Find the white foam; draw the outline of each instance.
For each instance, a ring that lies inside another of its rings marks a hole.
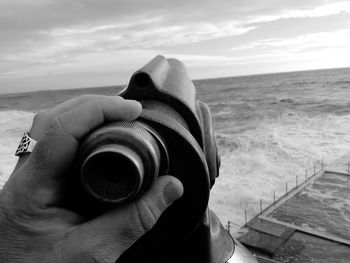
[[[222,156],[222,164],[219,177],[211,193],[210,206],[218,215],[224,224],[229,220],[239,225],[244,224],[244,208],[248,213],[248,219],[260,211],[260,199],[263,199],[263,207],[273,201],[273,191],[276,190],[276,197],[283,195],[286,181],[289,189],[295,186],[297,175],[299,184],[305,177],[305,169],[308,169],[309,176],[313,171],[313,164],[317,163],[318,170],[322,159],[326,163],[330,163],[350,151],[350,116],[338,116],[330,115],[308,116],[290,112],[282,115],[277,119],[263,119],[256,128],[237,135],[233,135],[225,133],[218,133],[219,145]]]
[[[24,132],[30,128],[32,120],[34,114],[29,112],[17,111],[0,111],[0,175],[0,189],[6,181],[10,175],[16,163],[17,159],[18,158],[13,155]]]

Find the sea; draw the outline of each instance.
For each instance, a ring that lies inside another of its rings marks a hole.
[[[221,159],[220,173],[211,192],[209,206],[219,217],[225,226],[230,221],[231,231],[238,228],[272,202],[285,193],[286,187],[290,189],[321,168],[350,152],[350,68],[333,69],[295,72],[201,80],[194,81],[197,91],[198,99],[208,104],[212,113],[213,125]],[[66,90],[49,90],[26,93],[0,94],[0,187],[4,184],[10,175],[16,162],[14,152],[24,131],[30,128],[34,113],[53,106],[75,96],[89,93],[111,95],[116,94],[122,87],[117,86]]]

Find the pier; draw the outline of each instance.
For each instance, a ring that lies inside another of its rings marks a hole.
[[[317,173],[315,168],[314,173],[299,184],[296,181],[296,186],[279,199],[263,209],[260,201],[260,213],[249,220],[236,233],[230,233],[249,249],[257,258],[259,262],[278,262],[289,263],[294,262],[341,263],[350,262],[350,153],[332,164],[321,168]]]

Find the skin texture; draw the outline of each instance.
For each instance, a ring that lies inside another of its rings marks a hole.
[[[133,120],[141,114],[142,108],[138,102],[127,100],[117,96],[84,95],[65,102],[53,108],[37,114],[34,118],[30,136],[38,141],[32,153],[21,156],[14,171],[0,193],[0,262],[113,262],[139,238],[153,227],[164,210],[183,194],[183,188],[180,181],[171,176],[161,176],[149,191],[133,203],[113,209],[97,217],[87,221],[77,213],[60,207],[65,178],[69,173],[81,139],[94,129],[105,122],[120,120]]]

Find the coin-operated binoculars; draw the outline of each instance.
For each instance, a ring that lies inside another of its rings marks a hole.
[[[147,191],[159,176],[168,174],[176,177],[183,183],[184,195],[172,204],[162,215],[154,227],[135,243],[118,259],[117,263],[134,262],[199,262],[222,263],[227,262],[238,248],[231,236],[227,233],[214,213],[208,209],[209,193],[219,173],[220,160],[214,136],[210,110],[206,104],[197,100],[195,87],[189,78],[183,63],[175,59],[167,59],[161,56],[157,56],[145,66],[133,74],[127,87],[118,94],[126,99],[138,100],[143,108],[141,116],[134,121],[117,121],[100,127],[85,138],[80,147],[77,169],[74,185],[75,207],[80,212],[92,217],[108,209],[134,200]]]

